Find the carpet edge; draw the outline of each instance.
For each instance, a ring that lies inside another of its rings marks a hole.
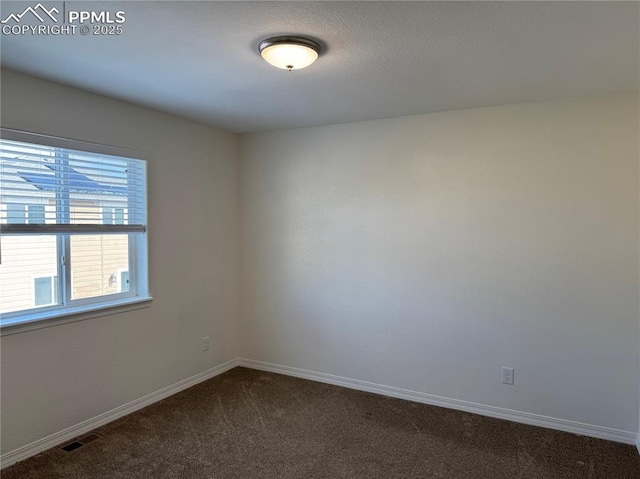
[[[238,366],[296,377],[397,398],[457,410],[534,426],[557,430],[636,446],[640,453],[640,435],[634,432],[626,431],[525,412],[465,401],[389,386],[298,368],[243,358],[238,358]]]

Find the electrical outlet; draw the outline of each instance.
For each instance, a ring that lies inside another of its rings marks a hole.
[[[514,384],[514,370],[513,368],[503,367],[502,370],[502,383],[512,385]]]
[[[202,350],[204,351],[208,351],[210,348],[210,337],[208,336],[206,336],[202,338]]]

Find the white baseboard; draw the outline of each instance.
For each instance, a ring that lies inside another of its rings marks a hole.
[[[628,444],[635,444],[640,453],[640,434],[598,426],[474,403],[353,379],[281,365],[240,358],[228,361],[215,367],[94,417],[0,456],[0,469],[4,468],[86,433],[94,429],[225,372],[235,367],[240,366],[292,376],[378,394],[482,415],[542,427]]]
[[[239,358],[238,365],[249,368],[287,375],[383,395],[482,415],[576,434],[628,444],[637,444],[640,452],[640,437],[636,433],[545,416],[443,397],[426,393],[414,391],[312,371],[247,359]]]
[[[0,469],[4,468],[35,455],[45,450],[63,443],[103,425],[136,411],[206,380],[212,378],[237,366],[237,359],[234,359],[207,370],[123,405],[63,430],[4,454],[0,458]]]

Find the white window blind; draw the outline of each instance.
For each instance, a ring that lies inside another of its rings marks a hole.
[[[36,322],[64,321],[67,315],[149,301],[146,218],[146,162],[140,158],[143,152],[79,141],[0,128],[0,333],[4,334],[24,327],[33,328]]]
[[[96,153],[90,153],[64,148],[0,139],[0,193],[4,207],[0,211],[0,233],[5,234],[50,234],[123,233],[146,232],[146,218],[145,162],[141,160]],[[37,221],[25,221],[25,214],[15,214],[19,211],[24,212],[25,205],[31,205],[28,218],[37,217]],[[107,222],[103,219],[108,215],[116,220]]]

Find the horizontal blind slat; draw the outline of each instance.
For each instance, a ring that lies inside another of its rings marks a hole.
[[[146,226],[135,224],[0,224],[0,235],[39,234],[87,234],[96,233],[105,234],[128,233],[142,233],[146,232]]]

